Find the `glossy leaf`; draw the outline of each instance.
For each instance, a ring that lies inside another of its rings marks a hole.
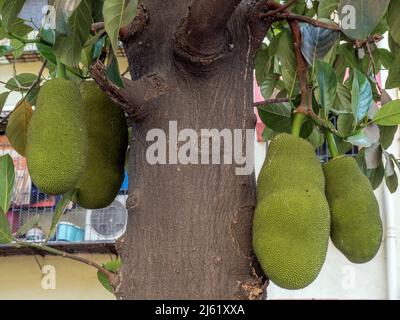
[[[341,0],[340,2],[338,11],[341,22],[342,30],[349,38],[364,40],[372,33],[386,13],[390,0]]]
[[[57,35],[53,49],[54,53],[59,60],[64,64],[68,66],[75,66],[79,63],[81,56],[81,52],[84,45],[89,37],[92,23],[92,0],[82,0],[77,8],[69,19],[69,32],[67,36]]]
[[[351,98],[351,94],[349,90],[343,85],[340,83],[338,83],[337,86],[336,98],[332,107],[332,110],[337,113],[352,113]]]
[[[11,114],[7,125],[6,134],[12,146],[21,156],[25,157],[26,151],[27,140],[28,126],[32,117],[33,113],[32,107],[28,101],[25,99],[19,103]]]
[[[351,114],[340,114],[337,119],[337,128],[341,136],[345,137],[350,136],[354,133],[353,132],[354,116]]]
[[[14,48],[12,46],[6,45],[0,45],[0,57],[1,57],[14,51]]]
[[[138,0],[105,0],[103,8],[103,13],[105,25],[105,29],[110,38],[111,42],[114,52],[117,52],[118,48],[118,42],[119,30],[129,24],[133,20],[136,15]]]
[[[14,170],[14,162],[9,154],[0,157],[0,207],[4,212],[8,212],[11,202],[13,192],[14,188],[15,175]]]
[[[352,100],[351,98],[352,110],[355,118],[355,122],[358,123],[367,116],[369,110],[373,101],[372,98],[372,89],[370,83],[365,75],[358,71],[354,69],[354,76],[352,90]]]
[[[26,25],[24,20],[19,18],[17,18],[12,24],[10,28],[10,32],[20,37],[23,37],[33,30],[30,26]],[[6,30],[1,28],[0,29],[0,39],[7,38],[11,37],[10,36]]]
[[[395,164],[390,154],[386,152],[385,153],[386,164],[385,169],[385,181],[388,188],[391,193],[395,193],[397,191],[398,187],[398,178],[397,174],[395,170]]]
[[[292,97],[294,93],[298,93],[297,75],[296,64],[296,60],[295,55],[293,49],[293,39],[291,34],[288,30],[284,30],[280,35],[278,48],[279,56],[282,66],[282,74],[283,82],[284,86],[290,97]]]
[[[0,208],[0,244],[7,244],[11,242],[12,240],[12,236],[8,219],[2,208]]]
[[[57,34],[67,36],[70,31],[69,28],[69,19],[73,13],[81,3],[81,0],[55,0],[56,16],[56,30]]]
[[[376,144],[372,144],[370,147],[365,149],[365,160],[367,169],[374,169],[378,168],[382,160],[382,151],[381,147],[377,142]]]
[[[3,6],[2,9],[2,27],[8,32],[12,32],[14,23],[17,19],[18,15],[20,12],[23,6],[24,6],[25,0],[14,0],[10,1],[6,1]]]
[[[362,132],[361,132],[357,134],[349,137],[345,140],[348,142],[354,145],[359,147],[366,148],[370,147],[372,144],[368,137]]]
[[[325,118],[328,118],[330,110],[334,103],[336,97],[337,85],[337,78],[335,73],[333,69],[329,64],[319,60],[316,62],[317,72],[317,79],[319,88],[320,96],[320,103],[324,112]]]
[[[289,103],[278,103],[276,104],[269,104],[258,108],[260,118],[266,126],[278,132],[291,132],[291,125],[292,105]]]
[[[338,32],[326,29],[318,28],[306,23],[302,23],[300,26],[302,35],[302,47],[301,47],[304,58],[306,59],[309,65],[313,65],[316,60],[324,58],[331,49],[335,44],[339,36]]]
[[[392,126],[399,125],[400,123],[400,100],[394,100],[384,105],[376,114],[373,120],[373,122],[381,126]]]
[[[379,159],[379,164],[377,168],[375,169],[367,169],[365,159],[365,150],[361,150],[357,156],[355,158],[360,168],[363,172],[368,178],[374,190],[376,190],[381,184],[385,175],[385,171],[382,159]]]

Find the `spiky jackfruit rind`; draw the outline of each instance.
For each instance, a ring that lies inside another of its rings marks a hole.
[[[102,90],[98,87],[94,81],[88,81],[81,84],[81,92],[84,103],[87,121],[89,146],[87,164],[77,185],[77,192],[75,198],[76,202],[81,206],[88,209],[97,209],[107,207],[117,196],[124,179],[124,171],[125,157],[128,144],[128,130],[124,113],[119,107],[110,100]]]
[[[27,162],[29,171],[34,184],[42,191],[48,194],[57,195],[63,194],[75,187],[86,164],[86,156],[88,147],[86,123],[82,106],[83,104],[78,86],[74,82],[63,79],[54,79],[46,82],[41,88],[37,100],[36,109],[28,127],[27,142]]]
[[[258,201],[253,224],[253,248],[263,270],[270,280],[280,287],[287,289],[300,289],[308,286],[316,279],[325,261],[328,246],[330,227],[330,217],[328,204],[324,194],[325,182],[321,165],[311,144],[303,139],[287,134],[280,134],[270,144],[267,156],[258,179],[257,192]]]
[[[324,171],[326,178],[326,195],[330,206],[331,214],[331,239],[335,246],[346,256],[348,260],[354,263],[365,263],[371,260],[376,256],[381,244],[383,231],[378,202],[375,196],[371,185],[368,179],[359,168],[355,159],[351,157],[340,157],[330,161],[324,165]]]

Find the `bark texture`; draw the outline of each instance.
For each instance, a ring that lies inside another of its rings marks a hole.
[[[127,204],[129,214],[127,231],[117,244],[123,261],[121,284],[117,291],[117,296],[123,299],[258,299],[263,293],[263,280],[257,276],[251,245],[251,229],[253,213],[256,205],[254,175],[244,176],[235,175],[236,164],[228,165],[150,165],[146,160],[146,150],[153,142],[146,142],[146,135],[150,129],[159,128],[168,134],[169,121],[177,121],[178,131],[187,128],[196,130],[200,136],[200,129],[253,129],[255,124],[253,109],[253,69],[254,49],[259,42],[252,40],[247,22],[247,1],[241,3],[229,21],[227,30],[217,30],[228,40],[229,51],[213,62],[189,59],[175,47],[180,30],[189,30],[183,19],[187,16],[191,0],[172,0],[168,1],[144,0],[143,4],[148,15],[148,23],[141,33],[124,42],[133,80],[148,74],[157,74],[167,82],[168,92],[146,107],[152,112],[141,121],[133,124],[130,160],[130,175],[129,198]],[[195,49],[201,51],[201,42]]]

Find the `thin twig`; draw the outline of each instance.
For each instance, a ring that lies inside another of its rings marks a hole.
[[[334,31],[341,31],[341,28],[335,23],[325,23],[321,21],[305,16],[293,14],[291,13],[282,13],[275,15],[276,19],[281,20],[296,21],[300,21],[305,22],[314,26],[317,27]]]
[[[260,17],[264,18],[277,15],[278,14],[282,12],[283,12],[289,8],[298,1],[296,0],[291,0],[286,3],[287,4],[282,5],[278,8],[272,11],[266,12],[267,13],[262,13],[261,12]],[[267,6],[268,6],[272,3],[268,2],[267,1]]]
[[[282,103],[290,102],[290,101],[294,99],[288,97],[286,98],[282,98],[268,99],[263,101],[257,102],[254,103],[254,107],[257,107],[271,104]]]

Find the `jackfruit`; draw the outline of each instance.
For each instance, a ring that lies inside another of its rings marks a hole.
[[[89,146],[87,164],[77,185],[77,192],[75,198],[76,202],[81,206],[88,209],[95,209],[107,207],[115,198],[119,191],[124,178],[124,172],[125,156],[128,144],[128,130],[124,113],[120,108],[111,101],[101,89],[97,86],[95,82],[91,81],[82,83],[81,90],[82,96],[84,103],[87,121]]]
[[[46,82],[40,90],[37,100],[36,109],[28,126],[27,143],[27,162],[29,171],[34,184],[42,191],[48,194],[57,195],[65,193],[75,187],[86,164],[87,144],[87,136],[86,123],[84,118],[83,107],[79,86],[72,82],[64,79],[54,79]]]
[[[270,280],[280,287],[288,289],[301,289],[312,283],[318,275],[326,258],[330,228],[330,218],[328,204],[324,194],[325,181],[321,165],[311,144],[305,140],[288,134],[280,134],[273,139],[269,147],[268,153],[258,178],[257,191],[258,202],[253,223],[253,248],[263,270]]]
[[[380,247],[382,239],[382,222],[380,216],[378,203],[370,183],[368,179],[359,168],[354,158],[342,156],[334,159],[324,165],[324,171],[326,179],[326,195],[330,206],[331,214],[331,239],[335,246],[353,263],[364,263],[370,261],[377,253]]]

